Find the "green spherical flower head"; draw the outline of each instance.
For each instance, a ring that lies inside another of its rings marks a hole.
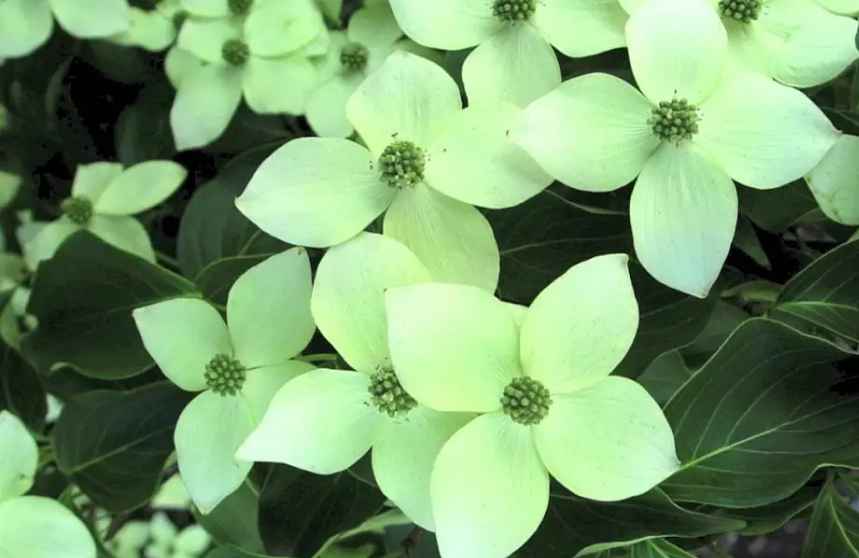
[[[246,377],[246,369],[239,361],[228,355],[222,354],[218,354],[206,365],[204,374],[208,387],[215,392],[223,396],[230,395],[234,395],[239,392],[243,385]]]
[[[93,205],[91,201],[83,197],[69,197],[61,203],[61,211],[74,223],[81,226],[85,226],[89,222],[93,215]]]
[[[551,395],[547,388],[537,381],[525,376],[521,376],[513,379],[505,389],[501,398],[501,402],[504,413],[511,417],[513,421],[525,425],[534,425],[539,423],[547,414],[552,402]]]
[[[423,150],[409,141],[396,141],[388,146],[383,152],[379,160],[382,180],[391,187],[399,189],[414,186],[424,178],[425,158]]]
[[[348,71],[359,71],[364,69],[367,64],[369,53],[368,49],[364,46],[358,43],[348,43],[342,47],[340,55],[340,61],[343,68]]]
[[[742,23],[749,23],[759,17],[762,5],[761,0],[720,0],[718,7],[722,16],[731,18]]]
[[[381,369],[370,376],[370,385],[368,389],[372,402],[380,412],[393,418],[406,413],[416,406],[417,402],[403,389],[394,371],[390,369]]]
[[[243,66],[247,61],[250,54],[247,44],[240,40],[236,39],[232,39],[224,42],[222,49],[222,58],[228,63],[234,66]]]
[[[529,20],[533,15],[536,10],[537,0],[495,0],[492,8],[494,16],[505,22],[512,23]]]
[[[698,132],[698,123],[700,119],[698,108],[691,104],[685,99],[672,99],[674,100],[661,102],[652,110],[652,115],[648,122],[652,127],[653,132],[659,139],[677,144],[690,139]]]
[[[244,15],[248,13],[253,4],[253,0],[229,0],[228,3],[230,11],[235,15]]]

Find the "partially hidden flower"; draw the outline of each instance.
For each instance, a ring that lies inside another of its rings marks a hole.
[[[472,101],[500,97],[523,106],[557,86],[561,79],[559,63],[552,47],[571,57],[584,57],[624,46],[623,28],[628,16],[616,0],[437,0],[431,1],[391,0],[391,5],[401,27],[410,38],[426,46],[448,50],[455,50],[478,46],[466,58],[462,72],[467,94]]]
[[[843,134],[819,164],[807,174],[806,181],[821,209],[829,218],[841,224],[851,226],[859,225],[859,187],[857,187],[857,176],[859,176],[859,137],[853,135]]]
[[[123,45],[140,47],[150,51],[156,52],[164,50],[173,44],[177,36],[177,31],[181,26],[187,14],[181,4],[181,0],[145,0],[148,4],[145,9],[130,5],[128,29],[118,34],[109,37],[109,41]]]
[[[70,236],[79,230],[86,229],[113,246],[154,262],[155,254],[147,231],[139,221],[131,216],[151,208],[162,202],[176,191],[186,178],[187,172],[182,166],[171,161],[147,161],[125,169],[121,164],[102,162],[79,166],[72,187],[71,196],[61,203],[62,217],[50,223],[29,223],[22,226],[23,231],[19,231],[19,238],[27,239],[21,243],[25,259],[30,269],[35,269],[39,262],[52,257],[61,244]]]
[[[129,26],[129,8],[126,0],[90,0],[85,9],[81,9],[80,0],[4,0],[0,5],[0,59],[25,56],[34,51],[47,41],[53,31],[54,19],[71,35],[84,39],[105,38],[126,31]]]
[[[651,0],[636,11],[627,25],[627,40],[633,73],[642,93],[621,79],[607,74],[592,74],[570,80],[528,107],[521,127],[513,131],[514,138],[551,174],[570,187],[591,191],[611,191],[636,180],[631,199],[630,216],[636,253],[643,266],[658,280],[674,289],[705,298],[724,264],[734,235],[738,211],[737,192],[732,180],[756,189],[773,189],[799,179],[816,166],[841,135],[816,105],[802,93],[756,73],[729,70],[727,36],[722,22],[707,0]]]
[[[347,104],[347,116],[367,147],[351,141],[332,138],[311,138],[292,140],[265,160],[235,204],[251,221],[271,235],[294,244],[317,247],[336,245],[356,235],[385,211],[384,233],[404,243],[439,280],[469,283],[494,292],[499,272],[498,248],[491,227],[483,215],[469,204],[503,208],[521,203],[544,189],[552,180],[524,151],[511,142],[508,134],[522,113],[518,107],[501,101],[463,109],[459,88],[441,67],[412,53],[396,51],[357,89]]]
[[[227,325],[215,308],[201,299],[177,298],[134,310],[133,316],[145,347],[165,375],[175,384],[186,391],[199,392],[179,416],[174,438],[180,474],[195,505],[204,513],[209,513],[245,480],[253,463],[234,459],[235,451],[261,419],[273,394],[287,381],[311,369],[309,364],[293,359],[307,345],[315,330],[310,310],[311,274],[307,252],[300,248],[295,248],[257,264],[238,278],[230,290],[226,306]]]
[[[0,455],[4,456],[0,462],[0,556],[36,558],[97,558],[96,547],[88,529],[76,515],[57,501],[49,498],[25,495],[33,485],[38,465],[39,453],[36,442],[24,424],[14,415],[5,410],[0,412]]]
[[[307,57],[327,47],[328,35],[319,8],[310,0],[232,0],[228,2],[182,0],[191,15],[183,24],[177,43],[179,49],[195,56],[202,63],[185,65],[186,73],[177,83],[177,95],[171,110],[171,124],[177,146],[180,150],[201,147],[216,139],[224,132],[243,98],[254,112],[265,114],[303,114],[309,96],[318,80],[316,68]]]
[[[372,448],[372,465],[375,479],[383,493],[421,527],[432,530],[434,526],[429,494],[429,481],[433,463],[442,444],[471,417],[462,413],[441,413],[417,404],[400,386],[388,349],[384,297],[386,289],[430,281],[430,273],[407,248],[395,240],[377,234],[363,233],[352,240],[329,250],[319,265],[313,290],[312,312],[320,331],[356,371],[317,369],[286,383],[274,397],[262,422],[239,449],[238,456],[242,460],[284,463],[319,474],[332,474],[350,467]]]
[[[438,411],[479,413],[443,445],[431,475],[431,496],[438,543],[443,558],[506,558],[526,542],[540,525],[549,505],[550,475],[577,496],[602,501],[622,500],[646,492],[679,469],[672,431],[657,402],[634,380],[609,375],[625,356],[636,334],[639,316],[624,254],[601,256],[576,265],[542,291],[528,309],[501,302],[484,291],[466,286],[433,283],[389,289],[386,299],[391,357],[403,388],[420,403]]]

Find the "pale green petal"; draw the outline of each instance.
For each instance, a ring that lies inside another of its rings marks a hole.
[[[23,495],[32,487],[39,459],[38,449],[34,439],[20,419],[8,411],[3,410],[0,414],[0,449],[4,458],[0,464],[0,502]]]
[[[619,3],[624,9],[627,13],[631,14],[648,0],[619,0]]]
[[[481,43],[466,59],[462,69],[462,75],[468,99],[470,104],[505,100],[524,107],[561,84],[561,73],[557,58],[551,46],[535,28],[527,23],[510,26]]]
[[[227,127],[240,103],[242,96],[242,73],[237,69],[220,65],[209,65],[187,75],[182,80],[171,110],[170,119],[176,146],[180,151],[205,146],[219,137]]]
[[[177,36],[176,28],[172,20],[155,11],[147,11],[134,7],[130,7],[130,24],[127,31],[110,39],[121,44],[139,46],[150,51],[156,52],[164,50],[173,43]]]
[[[574,57],[584,57],[625,46],[624,27],[628,18],[627,14],[616,0],[541,0],[535,13],[534,20],[536,26],[551,44],[567,56]]]
[[[825,214],[836,222],[846,225],[859,225],[859,187],[857,187],[857,177],[859,177],[859,137],[844,134],[819,164],[806,177],[807,182],[818,203]]]
[[[99,162],[91,164],[79,165],[76,171],[71,191],[73,196],[85,197],[94,204],[98,202],[99,199],[106,189],[110,186],[111,182],[121,175],[123,171],[123,166],[118,163]]]
[[[674,473],[680,465],[676,455],[673,433],[659,406],[643,387],[631,380],[619,377],[609,377],[585,389],[571,394],[554,396],[548,415],[534,428],[535,440],[540,456],[554,478],[578,496],[598,501],[616,501],[643,494]]]
[[[250,408],[255,427],[260,423],[267,409],[272,398],[285,383],[304,373],[312,371],[316,368],[309,363],[295,360],[290,360],[283,363],[255,368],[247,372],[246,379],[241,391],[242,395],[246,400]]]
[[[0,58],[24,56],[32,52],[48,40],[53,29],[53,17],[48,0],[8,0],[0,3]]]
[[[70,236],[82,228],[63,217],[53,222],[44,225],[34,237],[29,241],[24,243],[22,247],[25,260],[28,266],[31,270],[35,270],[39,263],[44,260],[51,258],[56,252],[62,243]]]
[[[5,208],[17,197],[22,183],[22,176],[15,172],[7,172],[0,169],[0,208]],[[3,109],[0,105],[0,131],[3,131],[2,116]]]
[[[201,299],[178,298],[135,309],[132,314],[145,347],[165,376],[182,389],[189,391],[199,391],[205,389],[207,384],[204,376],[206,365],[218,354],[233,355],[228,329],[216,309]]]
[[[244,398],[235,396],[224,396],[209,390],[200,394],[191,401],[179,417],[174,436],[179,471],[193,501],[203,514],[209,513],[225,498],[234,492],[243,483],[253,464],[248,461],[240,461],[235,458],[235,451],[252,431],[254,423],[250,408]]]
[[[238,450],[238,458],[261,462],[283,463],[318,474],[332,474],[350,467],[368,451],[376,438],[383,416],[370,402],[368,375],[350,371],[318,369],[299,376],[285,385],[275,395],[262,422]]]
[[[178,47],[191,53],[206,62],[221,64],[225,63],[222,54],[224,44],[231,40],[238,40],[242,38],[242,28],[235,19],[191,19],[187,20],[183,25],[178,37]]]
[[[854,15],[859,13],[859,1],[855,0],[817,0],[818,3],[834,13],[846,15]]]
[[[72,35],[81,38],[104,38],[127,30],[129,26],[129,8],[126,0],[90,0],[87,4],[85,9],[81,9],[80,0],[50,0],[54,15],[61,26]]]
[[[385,148],[394,141],[410,141],[423,148],[427,148],[435,136],[446,124],[448,119],[461,110],[461,100],[458,87],[451,77],[439,66],[421,57],[401,51],[393,52],[381,67],[366,79],[351,98],[347,106],[347,113],[350,121],[377,158]]]
[[[727,33],[716,11],[708,0],[650,0],[634,13],[627,24],[626,35],[632,69],[639,87],[653,103],[671,100],[676,97],[697,104],[708,97],[718,84],[723,74],[727,53]]]
[[[316,67],[320,85],[323,84],[337,75],[341,74],[343,68],[340,58],[341,48],[349,42],[344,31],[331,31],[329,34],[329,47],[324,54],[310,58]],[[362,77],[359,78],[363,81],[363,76],[361,72],[354,74]]]
[[[306,108],[306,115],[308,122],[316,134],[323,137],[336,137],[347,138],[355,131],[346,114],[346,105],[348,100],[365,78],[362,73],[351,73],[343,75],[336,75],[315,90],[308,100]]]
[[[369,48],[383,48],[392,46],[403,34],[388,3],[384,2],[375,5],[365,6],[356,11],[350,18],[347,31],[349,40],[363,45]]]
[[[828,82],[840,74],[859,57],[856,43],[857,23],[855,19],[831,13],[813,1],[805,0],[775,0],[768,3],[755,24],[751,33],[771,76],[789,85],[800,87],[810,87]]]
[[[685,147],[677,148],[671,144],[665,144],[657,151],[644,168],[633,190],[630,207],[630,218],[637,257],[647,271],[663,284],[704,299],[717,278],[730,248],[736,225],[738,206],[736,189],[728,175],[696,153]]]
[[[399,0],[391,0],[390,4],[401,28],[411,39],[425,46],[447,50],[457,50],[475,46],[503,28],[503,23],[492,14],[491,3],[486,0],[435,0],[431,1]]]
[[[455,434],[441,450],[432,475],[431,490],[440,553],[447,558],[499,558],[511,555],[529,539],[541,523],[549,505],[549,476],[536,451],[530,428],[515,423],[501,412],[478,417]],[[566,448],[574,455],[577,451],[577,444]]]
[[[143,225],[133,217],[100,215],[96,214],[92,218],[87,228],[91,232],[106,242],[120,249],[138,256],[146,260],[154,263],[156,259],[154,249],[151,243],[148,233]]]
[[[402,242],[416,255],[429,270],[434,280],[474,285],[494,293],[498,281],[500,266],[500,258],[496,241],[491,226],[483,215],[473,207],[448,197],[422,185],[413,188],[401,190],[384,218],[384,233]]]
[[[430,531],[435,531],[430,491],[431,474],[438,453],[450,437],[471,419],[471,415],[456,413],[440,413],[418,405],[401,419],[384,421],[372,451],[372,466],[375,479],[384,495],[400,508],[404,514],[419,526]]]
[[[56,501],[48,498],[32,496],[26,496],[0,502],[0,556],[11,558],[97,558],[96,546],[86,526],[69,510]]]
[[[295,55],[283,58],[271,59],[251,57],[246,64],[243,80],[243,89],[246,102],[253,111],[262,114],[275,114],[284,113],[296,115],[303,114],[310,96],[313,92],[318,80],[317,70],[309,60],[301,55]]]
[[[763,189],[775,188],[802,177],[818,164],[840,135],[823,113],[804,93],[776,83],[761,75],[739,73],[736,78],[725,82],[702,107],[700,130],[694,141],[697,146],[735,180],[747,186]]]
[[[526,374],[542,383],[553,393],[565,393],[584,388],[608,376],[623,359],[632,344],[638,328],[639,312],[628,269],[628,257],[624,254],[611,254],[590,259],[574,266],[544,289],[535,299],[527,313],[521,331],[521,359]]]
[[[632,181],[639,173],[659,143],[647,121],[651,116],[652,106],[640,93],[627,83],[609,74],[593,73],[568,81],[527,108],[520,124],[512,131],[513,139],[527,151],[550,174],[567,185],[581,190],[602,192],[616,189]]]
[[[228,0],[181,0],[182,8],[195,16],[210,17],[224,17],[231,14],[229,7]]]
[[[127,169],[111,181],[108,186],[94,204],[94,208],[97,213],[107,215],[129,215],[139,213],[158,205],[169,197],[181,186],[188,174],[184,167],[172,161],[164,160],[160,161],[149,161],[135,165]]]
[[[155,542],[169,547],[176,537],[178,530],[169,518],[164,512],[156,512],[152,517],[150,524],[152,537]]]
[[[314,321],[310,311],[311,279],[310,261],[304,248],[295,248],[271,257],[249,269],[236,280],[229,292],[227,304],[227,320],[237,359],[246,366],[251,367],[281,363],[296,355],[307,346],[315,331]]]
[[[390,365],[387,332],[388,327],[385,310],[385,293],[388,289],[430,281],[430,274],[415,256],[404,246],[391,238],[376,234],[362,233],[353,239],[328,251],[318,266],[311,304],[313,315],[321,332],[343,358],[356,370],[372,374],[379,366]]]
[[[394,367],[403,387],[422,404],[440,411],[488,412],[501,409],[500,398],[505,387],[520,373],[518,329],[512,313],[505,305],[483,290],[468,286],[433,283],[392,289],[387,292],[386,304],[389,326],[389,343]]]
[[[351,141],[329,138],[304,138],[291,141],[273,153],[258,169],[242,195],[236,201],[237,208],[259,227],[273,236],[290,243],[304,246],[323,247],[338,244],[352,237],[362,230],[387,208],[397,191],[381,182],[368,152],[365,148]]]
[[[177,47],[173,47],[168,51],[164,65],[167,76],[174,88],[179,89],[187,76],[206,66],[206,62],[201,60],[192,54]]]
[[[425,173],[427,183],[437,190],[451,197],[467,203],[490,208],[502,208],[515,206],[536,195],[553,181],[526,152],[511,141],[510,131],[523,115],[522,110],[509,102],[485,102],[466,109],[450,120],[447,128],[441,132],[429,149]]]
[[[183,552],[192,556],[196,556],[200,555],[208,548],[212,541],[211,537],[201,525],[192,525],[180,531],[174,543],[174,552]]]
[[[309,44],[325,30],[324,22],[318,9],[311,0],[257,0],[257,4],[248,16],[244,24],[244,31],[250,51],[256,56],[269,57],[276,57],[291,53]]]

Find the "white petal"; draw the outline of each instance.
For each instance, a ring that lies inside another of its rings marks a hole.
[[[243,82],[245,98],[250,108],[259,114],[273,114],[284,113],[296,115],[303,114],[310,96],[317,83],[317,70],[308,58],[300,55],[271,59],[252,57],[247,61]]]
[[[309,363],[295,360],[290,360],[279,364],[254,368],[247,372],[246,378],[241,390],[241,394],[246,400],[251,411],[253,421],[255,426],[259,424],[264,416],[272,399],[283,385],[302,374],[312,371],[316,368]]]
[[[439,550],[444,558],[503,558],[513,554],[537,530],[547,510],[549,501],[549,477],[536,451],[530,428],[515,423],[501,412],[478,417],[457,432],[441,450],[432,475],[431,490]]]
[[[182,78],[170,115],[170,121],[177,148],[183,150],[205,146],[219,137],[226,129],[241,101],[242,95],[242,73],[235,68],[214,64],[200,68]]]
[[[828,217],[841,224],[854,226],[859,225],[859,189],[855,178],[859,175],[859,137],[844,134],[827,154],[818,166],[809,173],[806,179],[811,190],[821,208]]]
[[[458,50],[476,45],[504,27],[502,22],[493,16],[490,3],[485,0],[435,0],[431,2],[410,0],[391,0],[391,6],[401,28],[413,40],[425,46],[447,50]]]
[[[535,24],[551,43],[568,57],[584,57],[625,46],[624,26],[628,18],[627,14],[616,0],[541,0],[535,13]]]
[[[306,114],[308,122],[316,134],[322,137],[335,137],[346,138],[355,131],[346,114],[346,105],[348,100],[358,87],[364,78],[363,74],[354,73],[346,75],[336,75],[324,84],[314,91],[307,103]]]

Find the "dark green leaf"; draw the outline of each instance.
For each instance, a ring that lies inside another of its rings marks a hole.
[[[84,230],[77,233],[64,243],[53,258],[40,264],[27,310],[39,319],[39,328],[23,340],[24,353],[36,364],[38,370],[47,373],[60,364],[70,365],[85,375],[101,379],[117,379],[137,375],[152,367],[153,361],[143,346],[131,314],[135,308],[195,292],[194,286],[183,278],[137,257],[112,247]]]
[[[32,429],[39,432],[42,428],[47,411],[46,394],[35,370],[12,348],[0,340],[0,410],[8,410],[16,415]]]
[[[264,547],[259,533],[258,522],[258,514],[259,498],[246,481],[239,489],[225,499],[208,515],[196,514],[198,521],[219,544],[232,544],[247,551],[256,552],[264,552]]]
[[[859,395],[840,394],[839,375],[830,364],[850,356],[826,340],[808,335],[775,321],[754,318],[740,326],[713,357],[675,394],[664,409],[675,434],[682,469],[662,485],[674,499],[730,507],[749,507],[762,506],[786,498],[797,491],[818,468],[831,464],[859,465]]]
[[[741,216],[738,221],[734,244],[757,264],[766,269],[771,269],[771,263],[760,242],[758,235],[749,219],[745,217]]]
[[[738,191],[739,195],[740,212],[761,228],[772,233],[779,233],[801,221],[819,214],[818,206],[804,180],[799,180],[776,190],[762,190],[744,187],[740,187]],[[826,219],[820,213],[819,220]]]
[[[176,152],[169,120],[170,108],[173,98],[172,88],[166,82],[160,81],[143,89],[135,103],[129,105],[121,114],[115,129],[115,137],[116,149],[119,160],[126,167],[149,160],[169,158]]]
[[[680,352],[675,350],[664,354],[654,360],[641,376],[636,379],[651,395],[659,403],[664,405],[671,397],[691,376],[692,372],[687,366]]]
[[[655,539],[642,542],[631,546],[628,550],[626,558],[695,558],[693,555],[663,539]]]
[[[156,491],[165,461],[173,451],[173,431],[180,413],[192,396],[168,382],[160,382],[132,391],[96,391],[68,400],[54,429],[52,438],[58,466],[97,504],[115,513],[133,509],[147,501]]]
[[[848,505],[838,493],[831,481],[825,486],[816,502],[811,520],[807,537],[802,554],[802,558],[859,558],[859,513]]]
[[[815,328],[820,328],[850,341],[854,344],[859,344],[859,240],[854,240],[832,250],[816,260],[787,283],[770,315],[777,319],[783,319]]]
[[[188,206],[182,220],[178,240],[177,254],[182,270],[187,277],[195,277],[210,263],[229,257],[276,253],[285,249],[287,245],[262,232],[234,207],[235,198],[239,196],[262,161],[273,151],[274,147],[263,147],[234,158],[215,179],[203,185],[195,194]]]
[[[632,253],[632,242],[628,216],[614,212],[599,214],[586,211],[564,197],[565,187],[555,187],[545,191],[519,206],[489,213],[501,254],[501,276],[498,292],[502,299],[528,305],[541,290],[575,264],[595,256],[611,252]]]
[[[704,329],[691,344],[681,349],[684,359],[691,368],[697,368],[701,365],[715,352],[737,327],[750,317],[745,311],[731,304],[718,300],[707,324]]]
[[[269,553],[289,555],[298,558],[310,558],[333,536],[355,527],[378,512],[385,500],[378,489],[359,480],[347,471],[336,475],[321,476],[289,467],[273,466],[260,494],[260,532]]]
[[[205,555],[205,558],[272,558],[271,556],[264,554],[254,553],[232,545],[227,545],[223,546],[220,546],[213,549]]]
[[[799,491],[785,500],[761,507],[741,509],[724,509],[717,512],[715,509],[710,511],[724,516],[742,520],[746,522],[746,526],[740,533],[747,536],[755,536],[770,533],[779,529],[789,521],[812,506],[818,494],[818,489],[813,487],[804,487]]]
[[[549,509],[541,527],[528,543],[516,553],[516,558],[541,558],[581,556],[591,552],[627,545],[647,539],[662,537],[674,537],[691,538],[740,530],[745,524],[741,521],[695,512],[680,507],[669,499],[664,493],[657,489],[639,497],[619,502],[599,502],[582,499],[568,494],[553,494]]]

